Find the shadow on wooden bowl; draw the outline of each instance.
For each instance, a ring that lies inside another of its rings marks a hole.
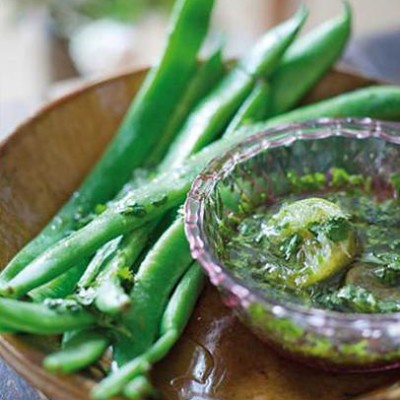
[[[117,76],[91,85],[52,103],[17,129],[0,147],[0,268],[4,267],[8,260],[31,238],[40,230],[75,189],[100,155],[116,130],[123,115],[142,80],[145,70]],[[169,400],[197,399],[202,400],[346,400],[392,382],[399,376],[398,372],[352,375],[331,374],[311,369],[283,359],[259,341],[238,322],[234,315],[222,305],[214,289],[207,287],[187,328],[183,337],[168,357],[154,368],[153,378],[162,395]],[[80,374],[64,377],[49,374],[42,369],[41,364],[44,355],[55,339],[42,337],[34,346],[31,338],[23,335],[5,335],[0,338],[0,355],[34,386],[54,400],[89,400],[89,390],[102,373],[99,366]],[[369,80],[342,72],[331,71],[305,100],[314,101],[370,84]]]

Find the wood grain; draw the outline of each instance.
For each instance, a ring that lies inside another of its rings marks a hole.
[[[111,138],[144,76],[143,72],[132,72],[102,81],[74,93],[50,105],[24,124],[5,142],[0,144],[0,265],[4,266],[20,247],[41,229],[79,184]],[[208,288],[204,293],[184,336],[169,357],[155,368],[153,375],[159,389],[168,400],[204,399],[215,400],[344,400],[378,387],[399,377],[399,372],[352,375],[331,374],[305,367],[283,359],[259,341],[239,323],[233,314],[221,304],[214,289]],[[35,347],[22,336],[6,335],[0,338],[0,355],[32,384],[54,400],[87,400],[89,390],[99,375],[98,371],[89,371],[68,377],[51,376],[40,367],[47,346]],[[335,71],[329,74],[306,99],[312,101],[369,84],[369,80]]]

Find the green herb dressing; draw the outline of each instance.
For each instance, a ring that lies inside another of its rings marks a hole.
[[[280,299],[314,307],[344,312],[383,313],[400,311],[400,202],[398,196],[398,176],[392,176],[390,185],[380,183],[359,175],[351,175],[341,169],[334,169],[326,176],[319,173],[298,176],[292,173],[288,174],[292,189],[290,195],[241,215],[231,216],[234,221],[226,238],[222,256],[225,264],[236,277],[247,282],[256,289]]]

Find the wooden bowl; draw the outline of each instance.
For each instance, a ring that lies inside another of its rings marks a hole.
[[[19,127],[0,147],[0,266],[4,267],[13,255],[46,224],[49,219],[77,187],[110,140],[144,76],[145,70],[117,76],[91,85],[54,102]],[[170,400],[181,399],[256,400],[281,400],[348,399],[394,381],[400,373],[393,372],[357,375],[342,375],[325,373],[282,359],[245,329],[221,303],[214,289],[207,287],[183,337],[169,356],[154,369],[153,378],[164,397]],[[47,345],[52,339],[41,339],[41,346],[33,346],[29,337],[21,335],[5,335],[0,338],[0,355],[35,387],[54,400],[83,400],[89,398],[89,390],[99,377],[97,369],[80,374],[64,377],[49,374],[42,369],[41,364]],[[344,73],[332,71],[305,100],[313,101],[370,84],[370,80]]]

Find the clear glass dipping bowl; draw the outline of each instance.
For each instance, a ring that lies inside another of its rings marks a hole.
[[[332,167],[345,168],[348,172],[387,179],[391,173],[400,173],[400,124],[376,121],[369,119],[322,119],[304,123],[285,126],[258,133],[236,146],[221,157],[212,161],[194,182],[185,205],[185,226],[193,257],[198,260],[212,282],[220,291],[225,304],[234,309],[241,320],[261,339],[271,344],[284,354],[312,365],[332,370],[378,370],[400,367],[400,313],[384,314],[349,314],[311,308],[275,299],[267,292],[254,290],[249,283],[235,278],[221,261],[217,250],[225,243],[219,227],[227,212],[235,212],[240,198],[245,199],[252,206],[261,205],[267,195],[281,196],[288,192],[287,172],[291,170],[300,175],[312,172],[326,172]]]

